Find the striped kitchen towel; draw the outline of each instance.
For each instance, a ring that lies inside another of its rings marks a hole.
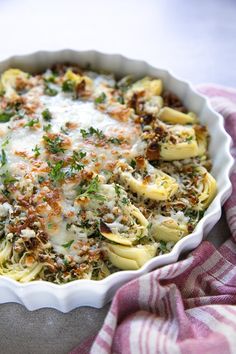
[[[154,353],[167,354],[209,353],[220,354],[236,353],[236,214],[236,171],[234,170],[231,177],[233,185],[233,193],[225,205],[227,219],[232,235],[218,250],[209,242],[205,241],[184,260],[161,268],[128,283],[117,291],[105,321],[97,336],[88,340],[71,353],[75,354],[84,353],[99,354],[150,354]],[[224,116],[226,129],[232,137],[234,142],[232,153],[236,157],[236,90],[210,85],[199,86],[200,91],[209,97],[214,108]]]

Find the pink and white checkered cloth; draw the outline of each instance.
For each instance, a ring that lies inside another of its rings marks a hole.
[[[104,323],[96,338],[91,338],[74,350],[71,354],[83,354],[87,353],[96,354],[157,354],[189,354],[208,353],[221,354],[236,353],[236,199],[236,171],[232,172],[231,178],[233,185],[233,193],[225,205],[227,220],[233,236],[217,250],[210,242],[205,241],[184,260],[161,268],[130,282],[119,289],[116,294]],[[199,87],[200,91],[209,97],[214,108],[225,117],[225,128],[232,137],[234,142],[232,153],[236,158],[236,90],[224,88],[219,86],[206,85]]]

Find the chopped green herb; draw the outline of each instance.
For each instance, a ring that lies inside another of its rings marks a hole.
[[[80,151],[81,152],[73,151],[71,167],[73,169],[79,171],[85,167],[83,166],[85,165],[81,164],[81,160],[86,156],[86,152]]]
[[[122,143],[120,139],[116,138],[109,138],[107,141],[112,143],[116,145],[120,145]]]
[[[68,129],[62,126],[61,126],[60,130],[63,134],[68,135],[69,135],[69,133]]]
[[[104,133],[101,130],[93,128],[93,127],[88,128],[90,129],[84,130],[86,129],[81,129],[80,131],[82,135],[83,138],[86,138],[94,135],[98,138],[100,139],[104,139],[105,137]]]
[[[42,112],[42,116],[45,121],[51,121],[52,120],[52,116],[51,112],[47,109],[46,109]]]
[[[121,193],[121,189],[120,185],[116,184],[115,185],[115,191],[118,197],[119,197]]]
[[[148,231],[150,231],[152,227],[152,223],[150,222],[147,227]]]
[[[14,112],[10,111],[9,112],[5,111],[6,112],[1,112],[0,115],[0,123],[4,123],[9,122],[11,118],[14,114]]]
[[[131,160],[130,165],[134,170],[136,166],[136,161],[135,160]]]
[[[125,102],[124,103],[124,98],[121,96],[120,95],[117,99],[117,100],[120,104],[124,104]]]
[[[64,153],[65,151],[65,150],[62,146],[63,140],[60,136],[56,136],[56,137],[52,139],[45,135],[43,138],[46,144],[47,149],[53,154],[56,154],[61,152]]]
[[[96,98],[95,101],[96,104],[100,104],[105,102],[107,96],[106,95],[103,91],[101,94],[101,95]]]
[[[49,222],[47,225],[48,229],[52,229],[53,227],[53,223]]]
[[[44,93],[49,96],[55,96],[59,93],[58,92],[55,88],[53,88],[50,82],[46,81],[44,83],[45,87],[44,88]]]
[[[40,184],[44,182],[45,181],[45,177],[41,176],[38,176],[38,183],[40,183]]]
[[[52,126],[50,123],[48,124],[43,126],[43,130],[46,132],[49,132],[47,131],[51,130]]]
[[[191,142],[193,140],[193,136],[190,136],[185,139],[187,143],[188,141],[188,143]]]
[[[166,247],[166,242],[162,241],[160,241],[160,248],[163,253],[169,252],[168,251]]]
[[[103,201],[106,199],[103,195],[99,193],[99,179],[97,175],[96,177],[92,179],[92,180],[88,186],[84,188],[84,185],[79,185],[77,188],[77,192],[79,197],[87,197],[91,199],[100,200],[98,201]]]
[[[13,183],[17,181],[17,179],[12,176],[9,171],[8,171],[4,172],[4,173],[0,175],[2,183],[5,185],[7,185]]]
[[[2,144],[2,148],[6,147],[9,143],[9,138],[7,138]]]
[[[45,73],[44,77],[44,81],[47,82],[51,83],[55,83],[57,75],[50,70],[50,71]]]
[[[32,127],[36,124],[39,123],[39,119],[37,118],[38,119],[33,119],[28,122],[23,126],[25,127]]]
[[[36,159],[40,154],[40,149],[36,144],[35,148],[34,148],[31,150],[35,153],[34,156]]]
[[[52,181],[57,182],[58,182],[64,179],[65,178],[65,174],[62,170],[63,165],[63,161],[60,161],[53,165],[49,162],[48,161],[48,165],[51,169],[49,173],[49,177]]]
[[[121,201],[124,205],[128,205],[129,203],[129,199],[125,197],[123,197]]]
[[[2,154],[0,155],[1,167],[7,164],[7,159],[6,154],[4,149],[2,149]]]
[[[66,229],[67,231],[71,228],[72,224],[67,223],[66,225]]]
[[[74,241],[75,240],[72,240],[67,243],[63,244],[62,243],[62,247],[69,249],[72,244]]]
[[[75,82],[71,80],[67,80],[63,82],[62,87],[62,91],[65,92],[73,92],[75,88]]]

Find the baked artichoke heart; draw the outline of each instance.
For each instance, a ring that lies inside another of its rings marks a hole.
[[[78,85],[83,81],[85,81],[86,85],[91,87],[93,84],[92,80],[87,76],[83,76],[78,74],[75,74],[72,70],[68,69],[65,74],[64,77],[64,81],[66,81],[68,80],[72,82],[76,85]]]
[[[162,80],[158,79],[153,79],[149,77],[146,77],[142,79],[135,82],[127,91],[125,95],[126,98],[129,99],[133,96],[134,93],[143,92],[144,92],[144,96],[147,98],[151,98],[153,96],[160,96],[162,92],[163,88],[163,85]]]
[[[130,226],[123,230],[122,225],[111,223],[106,223],[101,220],[100,223],[100,233],[107,239],[113,242],[123,245],[130,246],[141,238],[147,235],[148,231],[147,226],[148,228],[148,222],[147,220],[138,208],[131,204],[126,207],[126,215],[130,220]]]
[[[150,176],[150,182],[148,181],[146,182],[141,176],[137,174],[138,177],[134,176],[129,172],[122,172],[120,176],[122,181],[127,184],[132,191],[145,198],[148,198],[154,200],[166,200],[173,196],[177,192],[178,188],[178,184],[174,178],[163,172],[153,167],[149,167],[147,170]]]
[[[217,185],[216,181],[212,175],[202,166],[198,166],[196,170],[197,170],[197,172],[201,174],[201,178],[198,183],[197,188],[199,192],[198,197],[198,203],[194,208],[194,209],[199,210],[204,210],[207,208],[214,198],[216,194],[217,190]]]
[[[195,123],[196,119],[196,118],[194,115],[190,114],[186,114],[172,108],[168,107],[163,107],[160,111],[157,118],[164,122],[171,124],[183,124],[183,125],[187,124],[191,124]]]
[[[106,247],[109,259],[112,264],[117,267],[124,270],[136,270],[143,266],[145,263],[156,255],[157,248],[157,244],[147,245],[140,245],[132,247],[129,247],[121,245],[116,245],[107,243]]]
[[[152,221],[151,233],[154,238],[159,241],[161,241],[170,242],[168,241],[176,242],[188,234],[188,231],[187,224],[183,222],[179,222],[174,219],[171,217],[163,217],[162,216],[161,221]]]
[[[0,86],[0,91],[6,93],[3,95],[7,98],[14,98],[18,97],[18,95],[16,91],[17,80],[26,80],[28,77],[30,75],[18,69],[8,69],[1,75]]]
[[[183,126],[179,125],[176,125],[169,128],[169,131],[174,138],[174,142],[169,140],[160,144],[160,158],[166,161],[180,160],[198,156],[199,154],[199,148],[194,128],[192,127]]]

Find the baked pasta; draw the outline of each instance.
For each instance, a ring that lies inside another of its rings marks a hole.
[[[136,81],[128,76],[118,80],[111,74],[99,73],[73,65],[56,65],[42,73],[32,75],[15,68],[9,69],[2,73],[0,81],[0,140],[1,146],[0,173],[0,274],[24,282],[40,279],[60,284],[79,279],[92,279],[99,280],[118,270],[136,270],[153,257],[170,251],[176,242],[191,233],[216,194],[216,182],[210,173],[211,163],[208,156],[208,129],[201,125],[196,114],[190,112],[174,94],[164,90],[162,80],[146,77]]]

